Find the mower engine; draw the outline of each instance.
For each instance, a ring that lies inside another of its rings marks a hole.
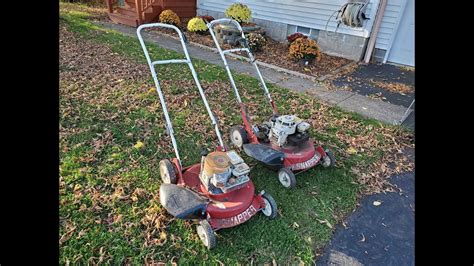
[[[225,193],[237,189],[241,187],[250,180],[248,176],[250,169],[249,167],[238,154],[234,151],[223,152],[219,151],[209,153],[208,155],[202,157],[201,166],[202,170],[200,176],[201,182],[210,193],[215,194]]]
[[[309,123],[305,122],[301,119],[294,115],[283,115],[272,119],[272,125],[271,129],[269,133],[269,138],[272,144],[281,147],[287,144],[292,145],[298,145],[308,140],[309,138],[308,130],[310,126]]]

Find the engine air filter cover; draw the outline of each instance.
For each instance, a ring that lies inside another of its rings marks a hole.
[[[229,170],[230,164],[230,160],[226,153],[225,152],[215,151],[216,152],[212,152],[207,155],[204,161],[204,171],[203,171],[206,176],[211,176],[214,174],[219,174],[230,171]]]

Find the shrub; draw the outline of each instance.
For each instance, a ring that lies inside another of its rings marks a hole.
[[[311,39],[307,38],[298,38],[294,41],[293,41],[289,48],[289,53],[293,58],[298,59],[311,59],[316,58],[317,61],[319,61],[321,56],[320,55],[320,51],[319,47],[315,41]]]
[[[198,17],[203,19],[206,23],[210,22],[214,20],[214,17],[208,15],[204,15],[202,16],[198,16]]]
[[[195,17],[188,21],[187,28],[190,32],[197,32],[201,33],[205,32],[208,29],[204,20],[203,19],[198,17]]]
[[[260,34],[256,33],[250,33],[245,37],[247,38],[249,47],[251,51],[258,51],[262,49],[262,47],[266,45],[266,41],[265,37]]]
[[[296,39],[301,38],[307,38],[307,36],[301,33],[297,32],[295,33],[288,36],[287,35],[287,39],[290,44],[294,42]]]
[[[163,23],[174,25],[176,26],[180,24],[180,19],[178,15],[176,13],[169,9],[162,11],[160,15],[159,16],[159,20],[162,24]]]
[[[240,23],[245,22],[249,22],[249,21],[251,17],[251,11],[249,7],[241,3],[234,3],[227,8],[225,12],[226,17],[232,18]]]

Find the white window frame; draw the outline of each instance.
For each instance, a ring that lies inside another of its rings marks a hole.
[[[295,33],[298,32],[304,35],[309,37],[309,35],[310,37],[313,29],[308,27],[307,27],[295,25],[296,26]],[[309,33],[307,33],[309,34],[305,33],[298,31],[298,28],[305,28],[309,29]]]

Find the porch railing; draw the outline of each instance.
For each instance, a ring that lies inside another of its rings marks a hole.
[[[144,12],[149,8],[156,2],[161,1],[159,0],[136,0],[134,1],[135,5],[135,10],[137,18],[140,24],[144,22]],[[120,5],[123,4],[124,0],[106,0],[107,7],[109,13],[113,13],[115,7]]]

